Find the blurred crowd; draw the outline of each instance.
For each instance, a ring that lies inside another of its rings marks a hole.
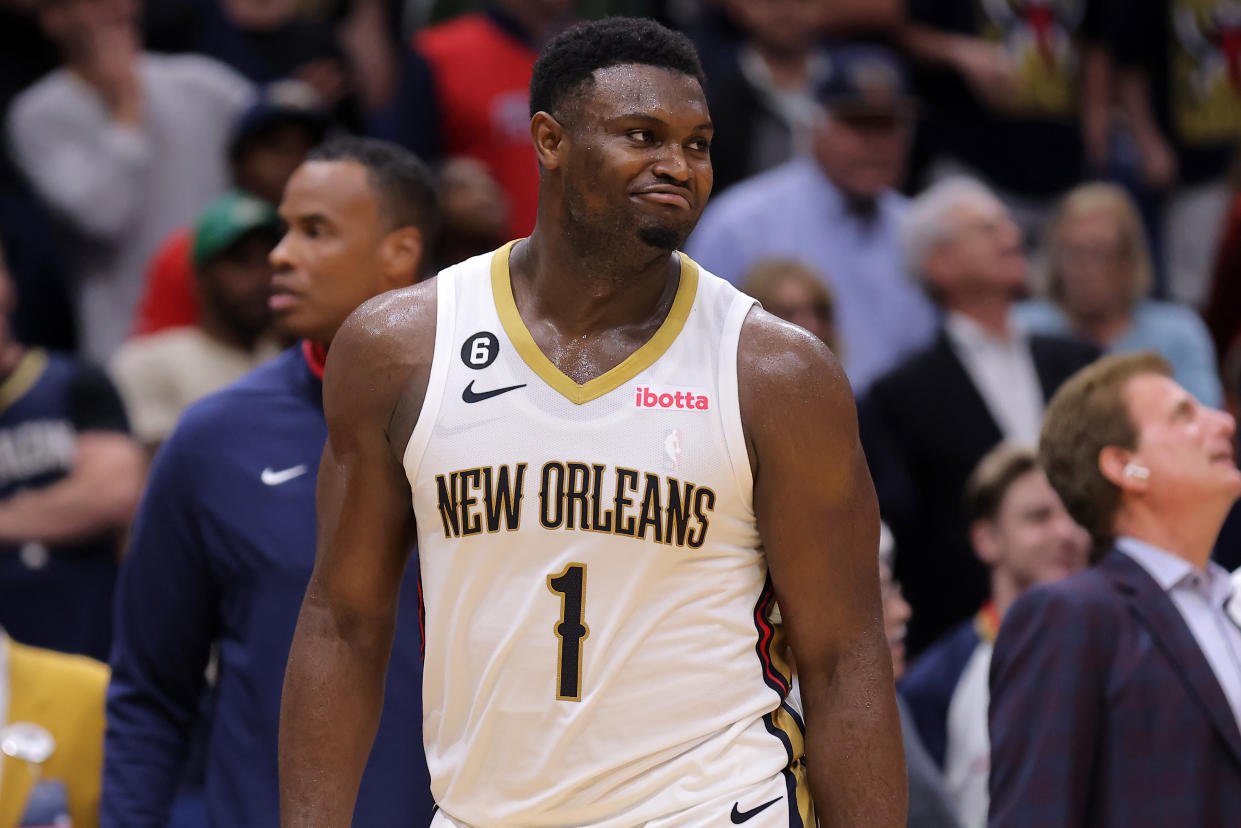
[[[709,80],[715,190],[686,253],[835,349],[858,396],[859,427],[884,517],[884,606],[904,705],[913,825],[982,826],[988,811],[987,677],[991,646],[1008,609],[1026,588],[1086,568],[1091,537],[1067,513],[1034,453],[1048,400],[1069,377],[1105,353],[1158,352],[1179,384],[1207,407],[1237,410],[1241,379],[1241,11],[1229,0],[153,0],[0,0],[0,686],[1,711],[0,828],[29,824],[38,807],[71,814],[76,828],[99,824],[105,690],[109,707],[103,825],[226,824],[273,824],[275,757],[245,765],[245,751],[274,751],[280,672],[313,556],[313,479],[323,435],[317,395],[324,351],[344,317],[365,299],[530,233],[536,217],[538,171],[528,131],[528,81],[541,44],[575,20],[609,14],[650,15],[692,37]],[[421,169],[438,192],[405,242],[366,247],[399,189],[416,202]],[[195,403],[261,366],[280,395],[233,394],[231,411]],[[218,469],[224,438],[249,435],[245,471],[267,488],[253,495]],[[1241,562],[1241,521],[1227,520],[1214,556],[1228,571]],[[291,498],[268,526],[249,507],[288,485]],[[325,184],[309,173],[318,164],[360,164],[374,193],[337,168]],[[261,452],[290,437],[261,423],[295,421],[301,453]],[[392,713],[417,745],[417,698],[409,714]],[[11,727],[35,722],[56,746],[42,754],[38,736]],[[251,810],[225,810],[215,802],[232,796]],[[222,743],[238,753],[211,760]]]

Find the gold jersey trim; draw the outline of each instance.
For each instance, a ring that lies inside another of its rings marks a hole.
[[[579,385],[558,369],[541,350],[521,318],[513,295],[509,262],[514,240],[498,250],[493,256],[491,267],[492,289],[497,312],[506,333],[524,362],[550,387],[575,404],[583,404],[599,398],[620,387],[656,362],[674,342],[686,323],[696,295],[699,270],[697,265],[683,253],[678,252],[681,268],[677,293],[665,319],[652,337],[620,363],[594,379]]]
[[[42,375],[48,363],[48,356],[43,350],[33,349],[25,353],[12,373],[0,385],[0,411],[5,410],[29,391]]]

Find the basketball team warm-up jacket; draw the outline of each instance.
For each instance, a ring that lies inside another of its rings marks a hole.
[[[315,559],[315,480],[326,435],[320,379],[298,347],[191,407],[157,456],[120,578],[116,602],[112,681],[108,692],[102,820],[104,828],[164,828],[204,689],[204,670],[213,644],[219,642],[219,661],[207,755],[206,796],[210,824],[223,828],[268,828],[278,824],[277,737],[283,677],[299,609]],[[432,807],[421,733],[421,667],[417,563],[412,560],[403,585],[382,721],[361,788],[354,824],[370,828],[427,825]]]

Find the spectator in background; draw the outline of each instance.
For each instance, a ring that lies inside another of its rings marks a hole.
[[[907,828],[957,828],[958,823],[953,815],[940,770],[928,754],[915,726],[908,705],[898,691],[897,698],[906,763],[909,795]],[[880,585],[885,633],[892,659],[894,678],[899,682],[906,668],[904,641],[911,610],[903,597],[900,584],[893,579],[891,570],[893,551],[892,536],[881,523],[879,551]]]
[[[1221,826],[1234,824],[1241,809],[1241,630],[1225,613],[1231,587],[1226,570],[1208,561],[1222,522],[1241,492],[1241,479],[1233,449],[1235,423],[1230,415],[1205,407],[1171,379],[1171,367],[1156,353],[1110,355],[1069,380],[1050,403],[1040,443],[1040,461],[1070,514],[1091,532],[1095,565],[1065,579],[1031,588],[1012,605],[1000,629],[992,656],[989,719],[992,748],[990,824],[997,826]]]
[[[235,188],[264,200],[273,206],[279,203],[286,182],[308,153],[326,135],[328,124],[313,89],[298,81],[282,81],[264,88],[259,96],[239,117],[233,127],[228,149],[231,177]],[[149,334],[168,327],[195,325],[199,319],[199,306],[191,259],[192,233],[188,226],[173,231],[153,254],[147,267],[143,292],[136,313],[134,333]]]
[[[0,625],[22,643],[105,659],[110,645],[112,594],[116,573],[119,534],[131,520],[143,484],[144,460],[138,444],[130,438],[122,402],[105,374],[72,358],[25,347],[14,338],[8,321],[15,311],[13,286],[0,252]]]
[[[826,112],[816,129],[812,156],[795,160],[740,184],[709,204],[686,250],[706,268],[737,285],[755,262],[768,257],[793,258],[806,262],[824,276],[836,303],[836,329],[844,366],[854,389],[860,393],[874,378],[929,341],[936,327],[933,306],[909,277],[899,247],[899,228],[907,201],[892,189],[902,173],[913,115],[901,65],[893,53],[879,46],[851,45],[831,51],[832,74],[817,92]]]
[[[1197,308],[1206,301],[1212,264],[1231,196],[1225,175],[1241,136],[1241,68],[1236,43],[1241,33],[1241,20],[1234,0],[1134,0],[1113,3],[1107,27],[1108,46],[1115,59],[1119,102],[1134,139],[1142,181],[1148,189],[1165,195],[1158,231],[1168,298]]]
[[[507,199],[499,184],[481,161],[467,156],[448,159],[440,166],[437,176],[442,218],[435,255],[435,271],[441,270],[471,257],[493,251],[507,241],[509,209]]]
[[[198,323],[130,339],[117,351],[110,369],[126,404],[136,436],[152,454],[171,432],[181,414],[190,403],[230,383],[280,352],[279,342],[269,334],[270,313],[268,306],[272,269],[268,258],[280,235],[280,218],[269,202],[235,191],[216,200],[202,212],[195,225],[192,249],[200,311]]]
[[[742,283],[741,290],[759,301],[766,310],[781,319],[798,325],[813,334],[831,348],[836,351],[834,312],[833,300],[822,279],[813,269],[795,260],[768,259],[760,261],[749,270]]]
[[[1025,302],[1017,306],[1017,317],[1022,327],[1035,332],[1074,336],[1110,352],[1156,350],[1172,363],[1177,381],[1210,408],[1222,405],[1222,394],[1214,348],[1203,321],[1194,311],[1179,305],[1146,298],[1152,286],[1152,271],[1145,235],[1137,209],[1127,192],[1115,185],[1095,183],[1078,186],[1066,196],[1048,224],[1043,253],[1047,269],[1047,299]]]
[[[0,245],[5,248],[23,313],[13,322],[18,338],[30,345],[73,352],[77,345],[67,269],[54,234],[55,226],[15,166],[7,140],[0,136]],[[42,32],[35,18],[35,8],[39,0],[0,0],[0,117],[0,126],[6,121],[10,103],[26,88],[60,64],[56,47]]]
[[[280,325],[303,342],[234,384],[192,405],[156,458],[117,588],[117,627],[109,692],[102,814],[103,828],[163,828],[173,801],[204,687],[204,671],[217,644],[219,665],[208,745],[205,800],[210,824],[223,828],[278,825],[277,741],[282,682],[294,628],[314,563],[316,474],[327,434],[322,405],[322,372],[327,346],[349,313],[372,296],[419,280],[437,223],[431,173],[410,153],[382,142],[347,137],[317,148],[289,181],[279,210],[289,229],[270,257],[275,270],[271,307]],[[361,787],[354,823],[361,826],[411,825],[430,821],[432,806],[422,741],[419,575],[415,565],[404,578],[382,725]]]
[[[1016,597],[1035,584],[1054,581],[1086,567],[1090,543],[1088,534],[1071,519],[1040,467],[1034,451],[1005,442],[988,453],[973,472],[965,488],[965,509],[973,550],[990,571],[991,596],[973,618],[960,624],[924,653],[906,673],[899,687],[909,706],[919,734],[945,776],[947,790],[958,819],[964,826],[984,826],[987,820],[990,747],[987,725],[988,679],[993,643],[1005,615]]]
[[[538,166],[529,131],[530,116],[528,87],[540,46],[563,24],[573,5],[572,0],[494,0],[479,10],[427,28],[417,34],[403,68],[401,85],[390,112],[376,123],[374,133],[402,144],[428,160],[463,156],[480,160],[502,188],[508,200],[508,238],[526,237],[534,227],[537,202]]]
[[[108,675],[106,666],[91,659],[30,647],[12,640],[0,628],[0,696],[6,703],[0,713],[0,741],[4,746],[4,755],[0,757],[0,827],[13,828],[20,826],[65,825],[74,828],[97,828],[104,731],[103,704]]]
[[[326,21],[312,19],[301,13],[299,0],[150,0],[146,24],[153,47],[162,51],[196,53],[218,60],[260,86],[287,79],[296,79],[314,88],[319,106],[335,120],[359,131],[364,124],[362,103],[357,98],[351,70],[332,26]],[[370,48],[393,55],[393,44],[384,36]]]
[[[988,572],[971,551],[961,508],[965,481],[983,456],[1002,440],[1031,443],[1037,438],[1045,402],[1068,376],[1098,356],[1096,347],[1059,337],[1025,334],[1013,321],[1014,298],[1024,290],[1027,266],[1019,230],[1004,205],[984,186],[964,178],[940,182],[915,200],[906,219],[904,245],[910,264],[944,311],[944,321],[933,343],[875,382],[860,406],[864,444],[884,516],[895,536],[898,553],[896,568],[914,612],[910,630],[910,649],[916,654],[978,609],[989,594]]]
[[[66,64],[18,96],[9,111],[8,130],[17,162],[38,193],[84,237],[76,299],[82,351],[93,360],[105,361],[129,332],[147,258],[170,230],[186,222],[227,186],[225,150],[230,125],[253,96],[251,85],[225,66],[203,57],[161,56],[141,51],[134,0],[48,0],[38,8],[40,24],[61,49]]]
[[[729,71],[711,79],[708,101],[716,131],[711,150],[715,193],[719,194],[736,182],[809,152],[814,128],[821,112],[814,93],[830,72],[829,61],[820,41],[826,4],[820,0],[725,0],[724,5],[743,30],[746,39],[736,47],[736,61]]]
[[[1203,312],[1203,318],[1211,334],[1224,374],[1225,384],[1233,394],[1241,392],[1241,303],[1241,150],[1231,170],[1232,201],[1222,229],[1220,242],[1214,263],[1211,287],[1207,304]]]
[[[985,179],[1008,207],[1026,236],[1035,239],[1057,196],[1080,181],[1088,168],[1101,169],[1106,155],[1109,121],[1108,79],[1105,54],[1100,44],[1104,0],[910,0],[902,38],[909,53],[923,63],[921,91],[929,102],[919,136],[919,149],[933,179],[964,175]]]

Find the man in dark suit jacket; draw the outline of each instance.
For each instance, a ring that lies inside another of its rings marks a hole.
[[[895,572],[914,611],[907,646],[916,655],[957,623],[973,615],[989,594],[989,573],[972,552],[961,504],[965,482],[983,456],[1003,440],[1034,445],[1044,404],[1066,378],[1098,356],[1094,346],[1058,337],[1025,335],[1011,320],[1012,301],[1024,289],[1027,266],[1020,232],[999,200],[977,182],[959,179],[938,184],[912,202],[904,227],[907,258],[945,314],[941,330],[933,343],[875,382],[860,406],[862,436],[885,521],[891,526],[899,551]]]
[[[1230,415],[1204,407],[1172,380],[1168,363],[1152,353],[1107,357],[1069,380],[1049,405],[1040,446],[1041,461],[1070,513],[1092,533],[1098,563],[1086,571],[1028,591],[1010,609],[997,638],[991,668],[990,734],[992,747],[990,826],[1127,826],[1231,826],[1241,818],[1241,629],[1225,613],[1231,586],[1226,571],[1209,560],[1217,532],[1241,490],[1232,444],[1236,424]]]

